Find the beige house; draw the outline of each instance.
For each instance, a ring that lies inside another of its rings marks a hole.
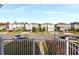
[[[9,26],[9,24],[0,24],[0,30],[8,30]]]
[[[9,26],[9,30],[21,29],[22,29],[23,26],[24,28],[24,24],[22,23],[10,23]]]
[[[37,28],[38,27],[38,23],[28,23],[30,24],[25,24],[26,30],[31,30],[31,32],[33,27]]]
[[[54,31],[55,27],[54,29],[54,24],[48,23],[44,23],[40,26],[45,27],[46,30],[50,32]]]
[[[71,29],[71,25],[66,23],[58,23],[57,26],[58,27],[60,28],[60,31],[62,31],[66,30]]]
[[[71,23],[71,28],[72,28],[76,29],[74,30],[79,29],[79,23],[77,22],[73,22],[75,23]]]

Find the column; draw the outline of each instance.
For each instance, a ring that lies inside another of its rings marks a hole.
[[[1,55],[4,55],[4,43],[3,45],[4,41],[5,40],[1,40]]]
[[[35,41],[33,39],[33,55],[35,55]]]
[[[68,37],[66,37],[66,55],[69,55],[69,46]]]

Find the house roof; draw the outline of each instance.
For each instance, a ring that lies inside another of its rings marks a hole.
[[[38,25],[40,23],[29,23],[33,25]]]
[[[54,25],[51,23],[44,23],[41,25]]]
[[[66,23],[57,23],[57,25],[69,25]]]
[[[12,25],[17,24],[15,25],[20,24],[25,24],[23,23],[9,23]]]
[[[79,24],[79,22],[72,22],[74,23],[70,23],[73,24]]]
[[[9,26],[9,24],[0,24],[0,26]]]

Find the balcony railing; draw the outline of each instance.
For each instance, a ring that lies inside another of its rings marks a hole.
[[[50,39],[46,40],[42,39],[1,39],[0,42],[0,54],[3,55],[67,55],[65,54],[74,55],[72,54],[77,55],[79,54],[78,52],[79,52],[79,51],[78,51],[79,47],[75,45],[76,46],[75,50],[72,51],[72,49],[74,49],[72,45],[70,43],[72,42],[70,41],[69,40],[67,44],[67,40],[61,39],[57,39],[53,38],[55,39]],[[68,46],[66,45],[69,44]]]

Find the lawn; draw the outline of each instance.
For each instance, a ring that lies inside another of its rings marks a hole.
[[[76,35],[79,35],[79,32],[77,31],[70,31],[70,33],[72,33]]]
[[[21,34],[19,33],[23,32],[23,30],[15,30],[11,32],[6,33],[9,34]]]

